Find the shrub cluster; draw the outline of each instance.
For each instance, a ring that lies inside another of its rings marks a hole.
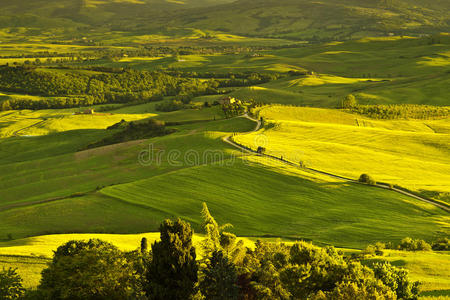
[[[135,140],[166,135],[174,132],[174,129],[167,129],[164,122],[152,119],[141,122],[132,122],[128,123],[123,120],[107,128],[110,130],[116,129],[120,129],[120,131],[116,133],[97,142],[88,145],[87,148],[92,148]]]
[[[376,182],[370,175],[366,174],[362,174],[359,178],[358,182],[365,183],[371,185],[375,185],[376,183]]]
[[[410,104],[394,105],[357,105],[355,101],[352,105],[347,105],[342,108],[349,108],[352,112],[368,116],[375,119],[427,119],[446,118],[450,116],[450,107],[446,106],[442,107],[437,106],[419,105]]]
[[[307,242],[299,242],[289,245],[279,242],[272,243],[257,241],[254,249],[249,249],[233,234],[226,231],[227,225],[219,226],[204,203],[202,212],[205,237],[199,245],[202,251],[202,259],[197,258],[197,251],[192,242],[193,232],[189,224],[179,219],[175,221],[165,220],[160,226],[160,240],[148,247],[145,237],[137,250],[125,253],[110,243],[95,239],[87,241],[70,241],[58,248],[54,253],[54,257],[42,274],[42,278],[37,290],[27,292],[26,299],[294,299],[313,299],[317,300],[334,299],[416,299],[419,293],[418,282],[410,281],[407,271],[394,267],[387,263],[377,263],[370,267],[363,265],[359,261],[347,258],[333,247],[320,248]],[[23,295],[20,279],[14,271],[0,273],[0,293],[8,292],[6,299],[17,299]]]

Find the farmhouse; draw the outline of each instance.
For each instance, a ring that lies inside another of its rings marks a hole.
[[[94,114],[94,109],[86,109],[88,110],[84,110],[83,113],[84,114]]]
[[[226,97],[224,98],[219,101],[220,103],[220,104],[224,105],[225,104],[229,104],[227,105],[232,104],[237,102],[239,101],[232,97]]]

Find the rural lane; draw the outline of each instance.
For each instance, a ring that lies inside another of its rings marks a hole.
[[[244,152],[266,157],[271,158],[289,165],[300,168],[331,177],[354,183],[360,184],[364,184],[357,180],[322,171],[307,167],[300,167],[299,165],[281,158],[277,157],[267,154],[260,153],[243,145],[237,144],[232,138],[232,134],[223,138],[223,141]],[[380,184],[378,183],[372,186],[385,189],[402,194],[433,205],[447,212],[450,212],[450,208],[449,207],[434,201],[394,187],[392,188],[387,184]],[[248,119],[252,121],[257,123],[255,128],[251,131],[242,133],[239,134],[246,134],[253,133],[257,131],[261,128],[261,121],[251,118],[247,113],[239,117]]]

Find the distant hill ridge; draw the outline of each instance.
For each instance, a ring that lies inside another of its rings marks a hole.
[[[0,0],[0,28],[19,27],[48,28],[52,30],[57,25],[68,31],[73,31],[76,27],[93,28],[100,26],[106,29],[118,31],[151,33],[166,26],[196,28],[203,30],[219,31],[246,36],[270,37],[291,39],[324,40],[334,40],[394,34],[416,35],[450,31],[450,0],[421,1],[415,0],[264,0],[80,0],[31,0],[27,1],[7,0]]]

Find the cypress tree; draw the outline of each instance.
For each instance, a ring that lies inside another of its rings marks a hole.
[[[155,242],[152,246],[153,257],[149,264],[147,272],[148,285],[146,290],[147,296],[151,299],[190,299],[197,291],[196,284],[198,280],[198,269],[195,248],[192,243],[193,231],[188,223],[178,219],[177,221],[165,220],[160,226],[161,241]]]

